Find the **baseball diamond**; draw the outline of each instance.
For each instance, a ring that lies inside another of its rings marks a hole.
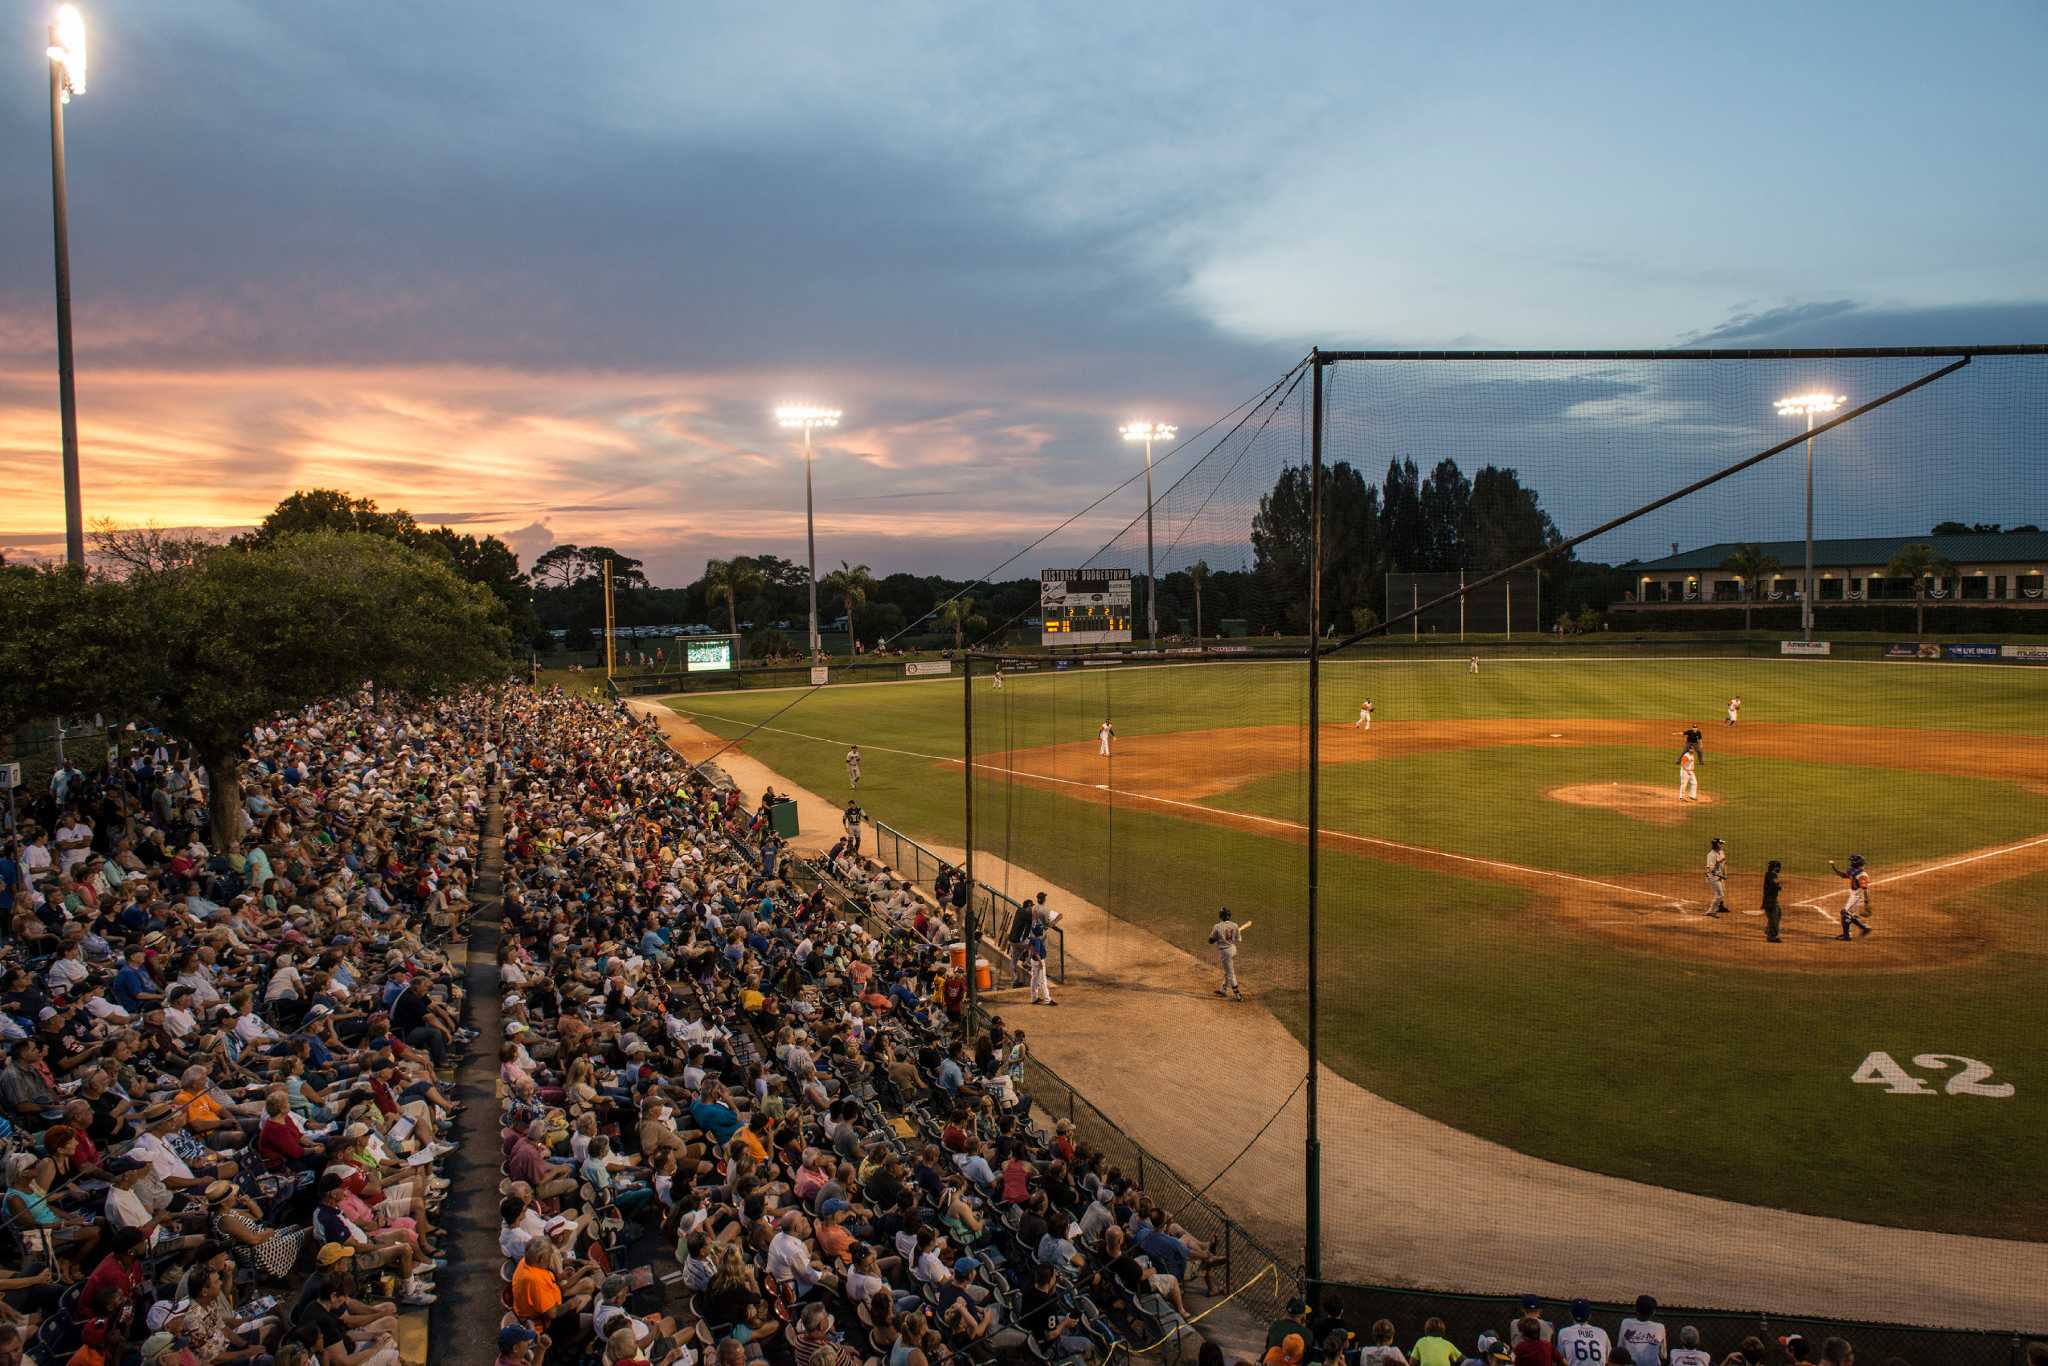
[[[1765,659],[1492,658],[1476,679],[1460,658],[1331,662],[1322,704],[1324,1048],[1335,1069],[1385,1098],[1525,1154],[1656,1185],[1850,1220],[2017,1240],[2048,1240],[2048,1207],[2014,1194],[2039,1188],[2031,1136],[2048,1116],[2048,1076],[2032,1043],[2048,1022],[2038,991],[2048,868],[2048,671]],[[1206,960],[1217,905],[1260,918],[1236,965],[1253,1001],[1299,1032],[1302,1012],[1301,861],[1305,706],[1299,665],[1264,662],[1020,675],[975,702],[981,846]],[[852,739],[870,760],[862,799],[879,820],[949,846],[960,842],[958,684],[829,688],[792,715],[751,730],[787,700],[776,693],[694,695],[669,705],[796,783],[823,783]],[[1851,1077],[1872,1050],[1977,1059],[2014,1088],[2008,1097],[1909,1103]],[[1841,884],[1827,866],[1853,846],[1870,859],[1874,934],[1848,945],[1835,940]],[[1668,776],[1687,727],[1742,696],[1742,724],[1712,731],[1699,770],[1703,802],[1680,805]],[[1767,860],[1784,861],[1784,942],[1766,943],[1759,888]],[[1714,836],[1727,847],[1730,914],[1710,917],[1700,862]],[[1136,982],[1122,983],[1134,1035],[1165,1039],[1171,1015]],[[1107,713],[1118,731],[1113,763],[1101,759],[1095,731]],[[1357,697],[1375,698],[1373,729],[1353,728]],[[1853,1163],[1822,1134],[1855,1133]]]

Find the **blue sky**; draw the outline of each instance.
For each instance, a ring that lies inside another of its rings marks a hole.
[[[848,423],[820,448],[820,559],[966,574],[1028,542],[1130,468],[1115,425],[1140,414],[1195,428],[1260,390],[1311,345],[1525,347],[1950,343],[2048,340],[2046,9],[2037,4],[1745,6],[781,6],[447,2],[410,7],[102,0],[86,5],[94,41],[92,91],[69,110],[81,414],[89,516],[214,526],[247,522],[294,486],[323,482],[511,536],[529,555],[559,540],[612,542],[677,580],[717,553],[802,550],[801,469],[768,410],[787,396],[838,403]],[[25,4],[0,29],[16,76],[0,84],[0,261],[0,544],[33,552],[58,528],[41,8]],[[1928,496],[1927,515],[2043,521],[2040,387],[2020,386],[1973,477]],[[1567,531],[1603,513],[1610,486],[1565,459],[1537,483]],[[1831,503],[1842,530],[1912,530],[1915,481]],[[1053,544],[1070,559],[1139,510],[1127,496]],[[1644,488],[1707,449],[1635,446]],[[1543,450],[1465,433],[1460,449],[1534,462]]]

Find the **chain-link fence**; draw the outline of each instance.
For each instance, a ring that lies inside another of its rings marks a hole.
[[[1035,1108],[1050,1120],[1070,1122],[1077,1140],[1104,1156],[1105,1162],[1133,1181],[1207,1250],[1210,1275],[1206,1280],[1200,1271],[1190,1273],[1192,1281],[1222,1297],[1243,1290],[1237,1302],[1245,1314],[1268,1321],[1278,1318],[1300,1291],[1299,1267],[1216,1206],[1176,1168],[1135,1140],[1046,1064],[1034,1057],[1024,1063],[1023,1085]]]
[[[977,882],[970,892],[978,933],[977,954],[991,959],[992,979],[1009,982],[1016,972],[1006,932],[1022,909],[1021,904],[995,888]],[[938,872],[947,865],[936,854],[884,823],[875,820],[875,858],[928,896],[934,896]],[[1067,956],[1064,930],[1057,925],[1045,927],[1048,944],[1048,975],[1062,984],[1067,980]]]

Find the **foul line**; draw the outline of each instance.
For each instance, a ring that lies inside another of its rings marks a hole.
[[[1323,833],[1332,839],[1386,848],[1531,876],[1565,881],[1611,890],[1671,907],[1682,907],[1684,903],[1672,897],[1557,870],[1543,869],[1375,837],[1325,829]],[[1113,789],[1101,784],[1046,775],[977,761],[973,767],[987,771],[1089,790],[1101,790],[1161,805],[1193,811],[1214,818],[1249,821],[1292,831],[1307,831],[1305,824],[1126,789]],[[868,749],[942,763],[964,763],[959,757],[932,754],[872,744]],[[831,745],[851,742],[774,727],[762,726],[756,729]],[[748,723],[706,712],[697,714],[738,726]]]
[[[1999,857],[2048,844],[2048,834],[1996,849],[1981,851],[1930,865],[1914,868],[1879,879],[1873,879],[1870,885],[1874,887],[1910,880],[1929,874]],[[1818,907],[1824,902],[1844,893],[1838,892],[1796,903],[1800,907]]]

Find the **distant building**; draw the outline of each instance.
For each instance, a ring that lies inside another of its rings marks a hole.
[[[1913,601],[1914,589],[1911,580],[1884,578],[1885,566],[1908,544],[1926,544],[1956,567],[1955,572],[1930,584],[1927,600],[2048,609],[2048,533],[2016,532],[1815,540],[1816,601],[1821,605],[1894,604]],[[1742,606],[1746,591],[1740,579],[1720,566],[1745,544],[1728,541],[1623,568],[1634,577],[1628,599],[1613,606],[1621,611]],[[1782,568],[1756,587],[1755,603],[1796,603],[1805,560],[1804,541],[1758,542],[1761,551],[1779,561]]]

